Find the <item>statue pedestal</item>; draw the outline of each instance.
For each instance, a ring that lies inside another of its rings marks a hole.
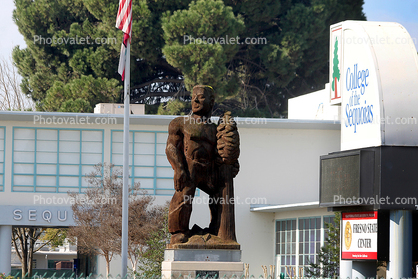
[[[164,260],[162,264],[162,279],[178,278],[181,274],[184,279],[206,278],[209,279],[217,277],[218,278],[224,278],[222,277],[231,278],[234,274],[240,278],[244,273],[244,266],[241,260],[241,250],[216,249],[166,249]]]

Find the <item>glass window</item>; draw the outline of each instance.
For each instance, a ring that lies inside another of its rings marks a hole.
[[[291,220],[281,220],[276,222],[276,231],[278,236],[276,239],[276,254],[281,254],[280,261],[280,272],[283,272],[288,278],[288,274],[296,275],[296,258],[297,254],[296,247],[296,219]]]
[[[299,218],[299,224],[302,224],[298,229],[302,238],[299,239],[299,245],[302,249],[299,250],[299,261],[298,266],[299,276],[303,277],[303,270],[308,267],[311,263],[315,263],[316,256],[319,251],[321,235],[321,217],[311,217],[307,218]]]
[[[13,170],[12,191],[17,192],[60,192],[75,191],[80,192],[89,186],[82,182],[85,176],[89,174],[88,170],[98,163],[103,163],[103,130],[65,129],[31,128],[13,128]]]
[[[156,195],[174,195],[174,184],[173,180],[174,172],[165,155],[165,150],[168,133],[156,131],[131,131],[129,135],[129,140],[130,144],[129,149],[130,156],[129,161],[131,172],[131,184],[139,182],[141,189],[146,190],[149,194]],[[112,131],[112,142],[111,161],[115,166],[122,167],[123,163],[123,131]]]

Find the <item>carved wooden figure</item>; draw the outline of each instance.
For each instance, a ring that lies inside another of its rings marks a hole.
[[[212,122],[211,115],[215,97],[211,86],[198,85],[193,88],[192,97],[192,113],[188,116],[175,118],[169,125],[169,133],[166,150],[167,157],[174,171],[174,186],[176,191],[171,201],[169,211],[169,231],[172,235],[170,245],[186,243],[195,235],[206,236],[206,241],[213,236],[212,245],[233,243],[239,246],[236,242],[235,229],[233,179],[239,171],[238,159],[239,155],[239,136],[236,124],[229,111],[220,117],[218,125]],[[195,225],[190,231],[189,224],[192,208],[192,202],[197,187],[209,195],[212,201],[209,205],[211,216],[211,220],[208,228],[202,229]]]

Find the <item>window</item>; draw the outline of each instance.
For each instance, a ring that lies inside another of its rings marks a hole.
[[[317,263],[317,257],[324,239],[326,239],[326,228],[325,223],[334,223],[334,216],[324,216],[323,218],[319,216],[313,217],[306,217],[288,220],[276,220],[276,249],[277,271],[285,274],[285,277],[304,277],[304,270],[309,267],[310,263]],[[323,223],[321,223],[321,219],[323,219]]]
[[[174,172],[166,157],[165,150],[168,134],[167,132],[153,131],[131,131],[129,134],[129,158],[131,185],[138,182],[140,183],[140,188],[146,190],[149,194],[156,195],[173,195],[174,191],[174,185],[173,180]],[[123,131],[112,131],[111,163],[117,166],[123,166]]]
[[[31,128],[15,128],[13,130],[13,140],[12,191],[17,192],[59,192],[64,193],[70,191],[82,192],[88,185],[84,178],[89,173],[93,170],[93,166],[99,163],[103,163],[103,130],[65,129]]]
[[[3,191],[4,191],[4,181],[5,163],[4,165],[5,159],[5,129],[4,127],[0,127],[0,192]]]
[[[317,263],[317,254],[319,253],[321,245],[321,217],[314,217],[310,218],[299,218],[298,222],[299,238],[299,270],[309,267],[310,263]]]
[[[276,222],[276,254],[280,254],[280,272],[284,273],[286,277],[289,277],[288,274],[295,275],[296,259],[296,253],[297,255],[296,246],[296,219],[291,220],[282,220]]]
[[[65,260],[48,260],[48,269],[62,270],[63,269],[70,269],[70,271],[73,267],[73,261]]]

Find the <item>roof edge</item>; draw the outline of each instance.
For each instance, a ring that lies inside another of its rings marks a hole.
[[[253,212],[276,212],[287,211],[300,210],[311,209],[320,208],[319,203],[319,201],[315,201],[311,202],[297,203],[291,204],[271,205],[266,205],[254,204],[250,205],[250,211]]]
[[[67,124],[69,119],[75,120],[77,124],[85,124],[86,120],[93,121],[100,118],[107,119],[106,123],[119,125],[123,124],[123,115],[119,114],[106,114],[84,113],[50,112],[32,112],[0,111],[0,121],[22,121],[43,124],[59,119],[62,124]],[[331,130],[340,130],[340,121],[326,120],[306,120],[292,119],[268,118],[234,117],[235,120],[239,128],[291,129],[308,129]],[[179,116],[169,115],[130,115],[130,124],[135,125],[168,125],[170,121]],[[213,121],[217,122],[220,117],[212,117]],[[83,122],[80,121],[84,118]]]

